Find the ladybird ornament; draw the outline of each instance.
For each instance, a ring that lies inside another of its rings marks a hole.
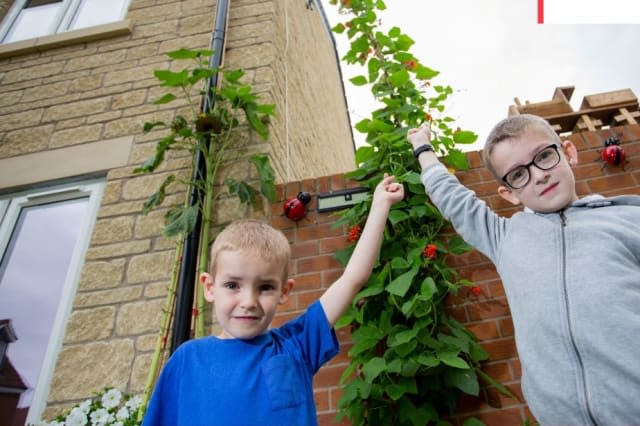
[[[295,198],[290,199],[285,202],[283,207],[284,215],[288,217],[290,220],[297,221],[301,220],[305,215],[305,205],[311,201],[311,195],[307,192],[299,192]]]
[[[600,153],[602,161],[606,164],[617,166],[624,165],[626,157],[625,151],[620,147],[620,143],[618,137],[611,137],[606,139],[604,143],[604,149]]]

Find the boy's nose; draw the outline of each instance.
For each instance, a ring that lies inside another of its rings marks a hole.
[[[549,170],[543,170],[536,167],[532,167],[530,168],[531,178],[534,183],[546,183],[548,180],[550,176],[549,174]]]
[[[242,297],[240,303],[243,308],[247,309],[255,307],[257,304],[257,295],[252,291],[247,291],[243,292]]]

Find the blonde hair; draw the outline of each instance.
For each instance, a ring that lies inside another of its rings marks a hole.
[[[230,223],[217,237],[212,245],[210,250],[209,273],[215,276],[218,254],[223,251],[235,251],[242,250],[251,251],[265,260],[275,262],[283,266],[283,282],[288,278],[288,265],[291,251],[289,243],[287,239],[283,233],[265,222],[252,219],[241,219]]]
[[[494,149],[497,144],[503,141],[521,137],[526,132],[532,129],[537,129],[547,133],[554,141],[561,142],[559,137],[548,122],[541,117],[530,114],[521,114],[512,116],[502,120],[496,124],[490,132],[486,140],[482,155],[483,161],[485,166],[493,175],[498,181],[502,180],[491,161],[491,157]]]

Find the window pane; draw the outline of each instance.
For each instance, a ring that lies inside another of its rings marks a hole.
[[[60,10],[62,6],[62,1],[35,7],[29,7],[22,10],[19,14],[3,41],[5,43],[18,41],[50,34],[54,31],[53,26]]]
[[[88,197],[22,208],[0,266],[0,319],[11,319],[18,340],[9,345],[7,354],[12,363],[30,389],[22,395],[19,407],[30,407],[32,398],[32,391],[36,386],[54,322],[57,313],[71,258],[88,210]]]
[[[80,5],[70,25],[69,30],[78,29],[118,21],[122,19],[122,12],[125,0],[82,0]]]

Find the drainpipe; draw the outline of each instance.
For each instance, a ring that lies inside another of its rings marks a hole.
[[[202,223],[202,215],[199,209],[195,224],[191,233],[185,236],[184,245],[178,280],[173,328],[170,352],[174,352],[180,344],[190,339],[191,322],[196,280],[198,253]],[[224,50],[225,35],[228,17],[229,0],[218,0],[216,5],[215,20],[211,46],[214,53],[210,58],[209,66],[216,69],[221,67]],[[201,111],[206,114],[212,110],[215,100],[210,91],[216,88],[218,83],[218,73],[216,72],[207,82],[204,96],[201,103]],[[206,175],[206,163],[202,153],[199,149],[196,154],[195,163],[192,179],[197,180]],[[205,197],[201,188],[193,186],[189,198],[190,207],[196,204]]]

